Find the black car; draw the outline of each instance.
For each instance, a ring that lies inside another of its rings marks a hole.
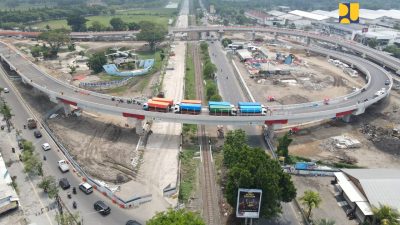
[[[126,222],[126,225],[142,225],[140,223],[134,220],[130,220]]]
[[[42,135],[40,131],[39,130],[35,130],[34,132],[34,136],[37,138],[43,137],[42,136]]]
[[[60,187],[64,190],[69,189],[70,187],[69,180],[68,182],[67,178],[64,178],[60,179],[59,183]]]
[[[102,201],[98,201],[94,203],[94,209],[100,213],[100,214],[105,215],[110,214],[111,210],[109,206],[108,206]]]

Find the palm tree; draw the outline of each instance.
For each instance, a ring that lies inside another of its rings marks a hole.
[[[376,225],[400,225],[399,219],[400,217],[400,213],[395,209],[394,209],[387,205],[380,205],[380,207],[379,208],[373,207],[372,212],[373,210],[373,224]]]
[[[318,221],[317,224],[318,225],[335,225],[335,221],[327,219],[322,219]]]
[[[318,208],[322,200],[318,192],[310,191],[312,190],[308,190],[304,192],[304,195],[299,199],[303,202],[301,203],[308,208],[307,213],[307,218],[308,222],[310,220],[311,212],[313,208]]]

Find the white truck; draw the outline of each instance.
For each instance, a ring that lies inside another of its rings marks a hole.
[[[62,172],[64,173],[69,171],[69,167],[67,162],[65,160],[61,160],[57,162],[59,163],[58,164],[59,168],[61,171]]]

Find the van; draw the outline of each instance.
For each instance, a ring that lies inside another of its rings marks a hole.
[[[84,193],[89,194],[93,192],[93,187],[89,184],[87,182],[83,182],[85,183],[81,183],[79,186],[79,190],[80,188]]]
[[[99,213],[103,215],[107,215],[110,214],[111,210],[109,206],[107,205],[102,201],[98,201],[94,203],[94,209],[99,212]]]

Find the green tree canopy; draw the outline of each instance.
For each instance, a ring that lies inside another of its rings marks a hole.
[[[117,17],[110,19],[110,25],[112,26],[113,30],[118,31],[122,31],[126,29],[126,25],[122,19],[118,17]]]
[[[261,208],[261,216],[265,218],[272,218],[277,216],[281,211],[281,201],[290,202],[296,195],[296,191],[289,175],[285,174],[282,170],[277,160],[272,159],[260,148],[253,148],[247,145],[247,140],[245,132],[242,130],[238,130],[228,132],[225,143],[223,147],[224,160],[224,164],[228,170],[227,174],[225,195],[229,204],[234,207],[236,206],[238,188],[248,188],[261,189],[267,195],[262,195]]]
[[[200,218],[200,216],[192,212],[188,212],[182,209],[180,210],[176,210],[170,209],[166,212],[162,212],[158,213],[151,219],[145,224],[150,225],[205,225],[204,221]]]
[[[65,213],[61,214],[57,213],[55,217],[55,219],[59,225],[76,225],[79,220],[79,214],[76,213],[76,214]]]
[[[285,157],[285,161],[288,163],[290,163],[289,156],[289,152],[288,148],[291,143],[294,140],[290,138],[289,139],[289,135],[287,132],[285,135],[279,138],[278,139],[278,144],[277,149],[278,155]]]
[[[203,75],[205,79],[214,79],[214,73],[217,71],[217,67],[209,60],[207,60],[204,65],[203,71]]]
[[[38,37],[38,39],[45,41],[50,47],[50,51],[48,55],[50,57],[56,57],[59,50],[62,46],[68,44],[70,41],[70,33],[68,30],[64,29],[54,29],[56,30],[52,30],[41,33]]]
[[[90,25],[89,30],[94,31],[102,31],[106,29],[106,28],[103,24],[98,21],[94,21],[91,23],[91,27]]]
[[[39,188],[43,189],[44,192],[48,194],[49,198],[53,199],[54,198],[58,195],[59,191],[58,186],[56,180],[54,176],[44,176],[41,181],[38,185]]]
[[[368,38],[367,44],[369,47],[374,48],[378,45],[378,40],[375,38],[370,38],[369,40]]]
[[[395,209],[394,209],[389,206],[385,205],[380,205],[380,207],[379,208],[373,207],[372,212],[373,210],[373,225],[400,225],[400,220],[399,222],[400,216],[400,212]]]
[[[87,63],[88,67],[92,70],[93,70],[94,73],[98,73],[102,71],[103,69],[103,65],[107,64],[107,59],[104,53],[94,53],[89,59]]]
[[[154,49],[157,43],[162,42],[165,38],[167,31],[164,26],[163,26],[159,24],[147,21],[141,21],[140,24],[141,31],[140,32],[137,36],[138,39],[149,43],[151,49]]]
[[[305,191],[303,196],[300,199],[303,205],[305,205],[307,208],[307,219],[310,220],[311,212],[313,208],[318,208],[322,200],[318,192],[310,191],[312,190],[309,190]]]
[[[72,31],[78,32],[85,31],[86,31],[86,24],[87,20],[83,15],[77,14],[73,14],[68,17],[67,18],[67,23],[70,27],[71,25]]]

